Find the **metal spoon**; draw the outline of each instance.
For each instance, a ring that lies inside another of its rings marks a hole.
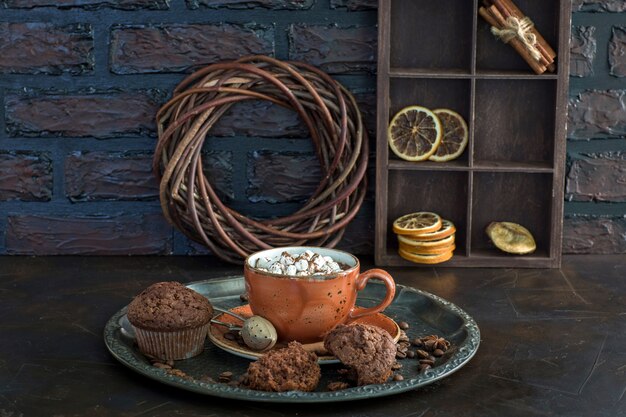
[[[259,351],[269,349],[274,346],[277,340],[277,333],[275,328],[270,321],[260,316],[254,315],[248,318],[245,318],[228,310],[223,309],[213,306],[214,310],[230,315],[242,321],[241,327],[214,319],[210,322],[227,327],[230,330],[239,330],[245,344],[252,349]]]

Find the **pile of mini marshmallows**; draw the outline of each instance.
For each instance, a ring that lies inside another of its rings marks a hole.
[[[260,271],[291,276],[317,276],[333,274],[342,271],[340,265],[329,256],[324,256],[315,253],[309,250],[299,254],[291,254],[284,252],[277,258],[272,258],[261,257],[257,259],[254,266]]]

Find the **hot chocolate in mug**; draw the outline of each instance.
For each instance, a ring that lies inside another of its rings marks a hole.
[[[251,309],[253,314],[262,316],[271,322],[277,330],[279,340],[284,341],[296,340],[302,343],[311,343],[321,341],[326,333],[340,323],[348,323],[358,318],[375,314],[384,310],[393,300],[395,293],[395,283],[390,274],[380,269],[373,269],[360,273],[359,259],[346,252],[333,249],[314,247],[285,247],[266,250],[254,253],[246,259],[244,267],[245,283]],[[308,250],[325,257],[329,256],[343,267],[341,271],[321,276],[290,276],[259,270],[256,266],[259,259],[279,259],[282,253],[287,252],[294,257]],[[377,279],[382,281],[387,289],[380,303],[374,307],[364,308],[355,308],[358,291],[364,289],[370,279]]]

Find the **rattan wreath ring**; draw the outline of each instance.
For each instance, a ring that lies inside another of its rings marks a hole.
[[[346,226],[356,215],[364,199],[366,188],[365,174],[368,156],[368,139],[356,101],[346,89],[323,72],[307,64],[298,62],[285,62],[263,56],[251,56],[234,61],[212,64],[190,75],[174,90],[173,98],[162,107],[157,114],[158,140],[153,163],[154,172],[160,180],[160,199],[162,208],[167,220],[190,238],[206,246],[216,255],[229,262],[240,262],[242,258],[258,250],[283,246],[320,246],[333,247],[340,241]],[[270,219],[255,219],[249,218],[226,206],[219,198],[204,174],[201,153],[204,142],[212,127],[233,104],[250,100],[266,100],[296,112],[308,129],[320,164],[321,180],[315,191],[299,210],[288,216]]]

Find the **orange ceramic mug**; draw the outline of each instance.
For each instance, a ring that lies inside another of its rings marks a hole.
[[[354,256],[346,252],[333,249],[313,247],[289,247],[264,250],[251,255],[245,260],[244,271],[245,283],[252,312],[269,320],[276,328],[279,340],[284,341],[296,340],[302,343],[310,343],[322,340],[326,333],[340,323],[346,323],[363,316],[372,315],[384,310],[393,300],[395,293],[395,283],[391,275],[380,269],[372,269],[360,274],[359,260]],[[258,259],[278,259],[284,251],[297,256],[307,250],[325,256],[330,256],[336,262],[345,267],[343,271],[320,277],[315,276],[293,277],[261,271],[255,267]],[[355,308],[357,293],[365,287],[370,279],[382,280],[386,288],[386,293],[378,306],[367,308]]]

